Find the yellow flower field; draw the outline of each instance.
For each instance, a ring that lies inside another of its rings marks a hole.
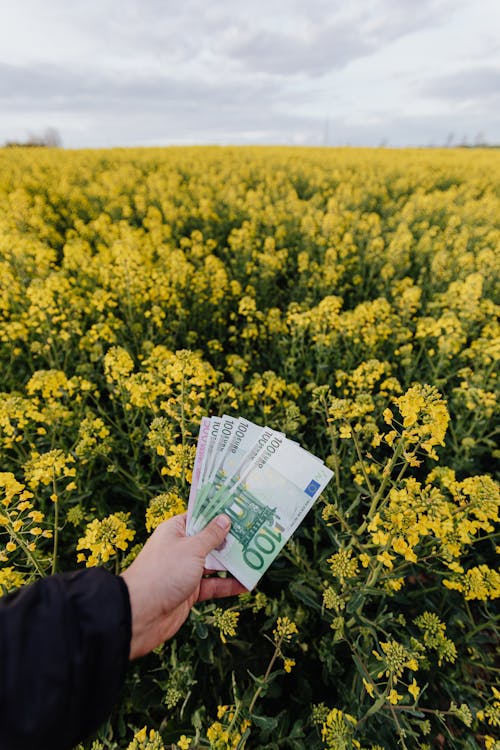
[[[130,667],[123,703],[86,749],[238,748],[345,749],[499,748],[500,702],[496,656],[499,631],[499,491],[494,470],[497,460],[500,252],[500,151],[492,149],[411,150],[196,147],[89,151],[0,149],[0,593],[5,593],[42,576],[80,566],[103,565],[117,573],[129,564],[155,526],[186,507],[200,417],[227,411],[281,429],[325,460],[336,473],[326,492],[255,591],[227,604],[198,605],[177,638]]]

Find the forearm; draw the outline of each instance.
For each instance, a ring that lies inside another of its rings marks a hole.
[[[41,580],[0,601],[0,746],[14,750],[35,750],[39,749],[67,750],[99,727],[114,705],[124,678],[130,645],[130,608],[127,589],[123,581],[102,569],[90,569]]]

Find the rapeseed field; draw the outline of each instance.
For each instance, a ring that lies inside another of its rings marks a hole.
[[[44,575],[98,564],[118,572],[128,565],[157,524],[186,508],[200,417],[230,412],[283,431],[326,461],[336,474],[319,502],[255,591],[225,603],[197,605],[177,637],[130,667],[122,704],[85,750],[186,748],[349,749],[499,749],[498,616],[499,489],[496,483],[499,334],[500,151],[483,149],[409,150],[196,147],[89,151],[0,149],[0,589],[3,594]]]

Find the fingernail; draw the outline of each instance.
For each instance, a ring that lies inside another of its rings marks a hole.
[[[229,517],[225,515],[221,515],[217,517],[216,522],[219,527],[225,530],[227,530],[230,526],[230,522],[231,524]]]

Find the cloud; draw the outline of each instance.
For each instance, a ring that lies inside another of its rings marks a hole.
[[[191,69],[201,65],[205,76],[232,75],[257,72],[291,78],[295,76],[317,77],[345,67],[348,63],[373,54],[379,49],[408,34],[438,25],[463,4],[463,0],[360,0],[350,3],[332,0],[253,0],[252,4],[223,0],[186,0],[182,3],[172,0],[123,0],[118,4],[113,0],[90,0],[68,4],[62,0],[52,0],[49,14],[42,15],[35,0],[18,0],[20,5],[29,5],[28,13],[17,10],[17,33],[21,35],[26,26],[25,16],[32,20],[28,25],[30,45],[26,45],[25,62],[39,60],[60,62],[64,54],[69,62],[78,54],[91,66],[107,64],[117,70],[129,71],[140,68],[158,72],[168,66]],[[10,61],[20,62],[18,45],[13,45]],[[9,47],[9,37],[0,29],[0,46]],[[31,33],[39,26],[38,36]]]
[[[240,1],[168,0],[84,0],[53,0],[45,13],[36,0],[20,0],[9,5],[11,28],[8,33],[0,10],[0,141],[19,137],[23,128],[42,130],[49,124],[59,128],[67,146],[184,142],[324,143],[327,112],[330,117],[330,143],[390,144],[444,142],[460,110],[460,131],[473,136],[478,130],[474,101],[482,116],[500,88],[494,55],[473,58],[474,69],[444,76],[433,62],[432,49],[422,50],[429,39],[447,41],[447,25],[471,0],[367,0],[308,0],[253,0],[252,4]],[[451,57],[450,64],[466,66],[466,59]],[[498,130],[498,117],[487,118]]]
[[[323,75],[333,69],[343,67],[351,60],[370,53],[371,45],[355,33],[350,24],[343,22],[324,29],[316,29],[304,37],[297,34],[283,34],[271,31],[255,32],[233,32],[232,37],[218,49],[250,70],[286,76],[297,74],[313,76]]]
[[[270,141],[287,142],[303,132],[307,141],[317,126],[313,118],[296,113],[300,93],[276,87],[274,80],[249,80],[243,85],[237,80],[204,81],[200,79],[181,80],[168,75],[146,75],[140,72],[133,76],[118,75],[109,71],[102,74],[55,65],[19,66],[0,64],[0,109],[11,113],[9,121],[14,122],[13,113],[25,129],[34,130],[63,121],[65,128],[59,128],[66,145],[98,145],[139,144],[150,142],[263,142]],[[17,135],[10,126],[3,139],[13,138]],[[80,122],[86,122],[87,136],[81,130]]]
[[[169,75],[149,75],[139,71],[134,74],[120,74],[112,71],[100,72],[47,64],[26,66],[9,65],[0,63],[0,101],[5,106],[16,107],[41,103],[46,107],[63,105],[75,109],[82,108],[108,110],[123,106],[131,107],[142,104],[154,109],[164,108],[170,104],[181,104],[195,110],[200,107],[212,103],[214,107],[222,104],[233,107],[254,103],[258,100],[265,104],[281,99],[272,81],[248,81],[244,87],[234,80],[204,81],[200,78],[183,80]]]
[[[410,33],[440,24],[451,7],[458,7],[447,0],[423,0],[416,6],[412,0],[364,0],[344,10],[344,6],[336,5],[338,12],[332,16],[331,12],[324,15],[312,13],[309,7],[295,18],[295,24],[283,24],[285,28],[268,28],[264,22],[241,26],[235,23],[223,33],[215,46],[218,53],[240,63],[243,68],[271,74],[288,75],[300,74],[311,77],[323,75],[346,66],[350,62],[374,53],[382,47]]]
[[[460,70],[450,74],[438,77],[421,87],[421,92],[429,96],[453,102],[467,102],[480,100],[485,101],[493,98],[500,99],[500,67],[481,67],[479,68]]]

